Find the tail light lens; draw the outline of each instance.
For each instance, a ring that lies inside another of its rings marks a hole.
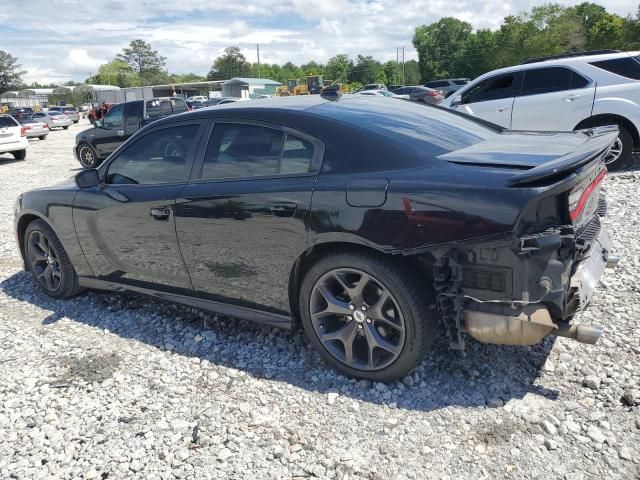
[[[433,97],[441,95],[440,94],[440,92],[436,90],[427,92],[428,97],[429,96],[433,96]]]
[[[26,129],[25,127],[21,127],[20,137],[21,135],[21,137],[26,136]]]
[[[588,179],[574,187],[569,194],[569,214],[572,222],[576,222],[580,217],[584,211],[594,191],[597,191],[598,187],[605,177],[607,172],[607,168],[603,168],[593,179]]]

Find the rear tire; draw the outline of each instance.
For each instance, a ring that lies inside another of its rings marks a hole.
[[[25,255],[27,260],[28,269],[32,274],[35,282],[42,291],[53,298],[68,298],[78,294],[82,290],[79,286],[76,272],[61,243],[49,225],[42,220],[35,220],[27,226],[23,239]]]
[[[78,158],[83,167],[88,168],[95,168],[98,166],[99,162],[97,154],[93,147],[86,143],[81,143],[78,147]]]
[[[46,135],[43,135],[38,137],[40,141],[41,140],[45,140],[46,139]]]
[[[66,130],[70,127],[68,126],[63,126],[62,128],[65,130]]]
[[[366,252],[346,250],[341,250],[325,255],[312,266],[305,275],[300,288],[299,309],[303,326],[314,347],[329,365],[348,376],[376,381],[385,382],[404,377],[421,362],[437,337],[438,319],[431,307],[434,298],[433,291],[423,278],[415,274],[407,268],[382,256]]]
[[[25,149],[13,152],[12,153],[12,154],[16,160],[24,160],[26,157],[26,149]]]
[[[626,127],[618,125],[620,132],[618,137],[612,147],[610,152],[605,159],[605,163],[609,170],[616,170],[625,167],[630,163],[633,151],[633,137]]]

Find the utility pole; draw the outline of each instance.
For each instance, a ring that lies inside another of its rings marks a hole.
[[[402,83],[404,86],[405,82],[405,55],[404,44],[402,47]]]
[[[256,44],[257,50],[257,54],[258,72],[258,78],[261,78],[260,65],[260,55],[259,44]]]
[[[396,75],[395,82],[396,84],[400,84],[399,65],[399,47],[396,47]]]

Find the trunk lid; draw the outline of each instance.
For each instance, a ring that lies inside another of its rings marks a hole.
[[[507,180],[510,186],[514,186],[532,183],[567,173],[596,159],[603,158],[619,133],[616,126],[585,129],[575,132],[540,132],[506,131],[494,137],[462,149],[450,152],[439,157],[452,163],[499,168],[523,170]]]

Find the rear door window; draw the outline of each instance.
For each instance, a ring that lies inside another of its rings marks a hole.
[[[503,99],[514,97],[514,92],[515,74],[510,73],[508,74],[499,75],[484,80],[467,90],[462,96],[462,103],[466,104]]]
[[[525,70],[521,96],[549,93],[563,91],[585,87],[589,81],[568,68],[558,67],[553,67],[549,68],[545,68]]]
[[[433,81],[426,83],[425,86],[431,88],[445,87],[449,86],[449,82],[447,81]]]
[[[591,65],[615,74],[631,79],[640,80],[640,56],[628,56],[621,58],[592,62]]]
[[[226,123],[217,123],[206,150],[201,179],[212,180],[238,178],[264,177],[285,174],[293,174],[306,173],[310,171],[314,153],[314,147],[310,142],[295,135],[274,129],[257,125]]]

